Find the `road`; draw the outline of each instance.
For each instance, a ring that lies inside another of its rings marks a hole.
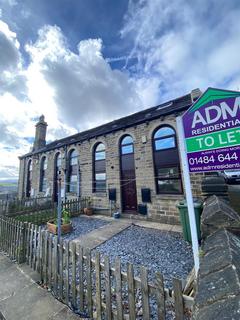
[[[230,185],[229,183],[228,187],[230,202],[233,208],[240,214],[240,184],[234,185]]]

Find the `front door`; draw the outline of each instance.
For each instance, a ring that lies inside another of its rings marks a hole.
[[[55,157],[54,164],[54,175],[53,192],[53,198],[54,202],[57,202],[58,200],[58,179],[61,177],[59,176],[61,169],[61,154],[59,153],[57,153]]]
[[[56,170],[54,177],[54,181],[53,192],[53,198],[54,202],[57,202],[58,200],[58,175]]]
[[[121,147],[121,188],[122,204],[122,208],[124,212],[137,212],[137,202],[136,181],[135,170],[134,153],[132,137],[127,136],[122,140]]]

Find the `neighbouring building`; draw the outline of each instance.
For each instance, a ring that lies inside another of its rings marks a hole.
[[[176,205],[184,196],[181,169],[178,146],[178,138],[176,132],[176,117],[184,113],[201,94],[200,89],[195,89],[191,93],[159,105],[77,134],[46,144],[47,123],[42,115],[36,125],[35,141],[31,152],[20,157],[19,188],[19,198],[29,197],[51,196],[57,201],[58,189],[58,179],[61,178],[61,197],[68,198],[90,196],[93,200],[93,206],[98,210],[109,212],[112,205],[116,205],[123,214],[145,214],[150,219],[161,222],[174,224],[179,222],[178,212]],[[201,194],[201,174],[191,174],[193,195],[198,198]]]

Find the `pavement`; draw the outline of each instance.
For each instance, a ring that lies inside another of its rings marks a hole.
[[[65,305],[53,297],[51,293],[45,289],[41,288],[35,281],[39,281],[39,275],[25,264],[19,265],[13,262],[7,257],[0,253],[0,320],[76,320],[82,319],[75,314]]]

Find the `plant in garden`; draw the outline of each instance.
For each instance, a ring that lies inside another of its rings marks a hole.
[[[61,233],[64,234],[72,231],[72,226],[70,218],[70,214],[66,209],[62,209],[61,229]],[[54,219],[48,221],[47,223],[48,231],[52,233],[57,234],[57,228],[58,223],[57,218],[56,216]]]
[[[70,213],[65,209],[63,209],[62,212],[62,223],[65,224],[69,224],[70,222]]]
[[[87,215],[92,215],[93,213],[92,205],[92,201],[91,197],[87,197],[86,200],[86,206],[87,207],[83,208],[84,213]]]

